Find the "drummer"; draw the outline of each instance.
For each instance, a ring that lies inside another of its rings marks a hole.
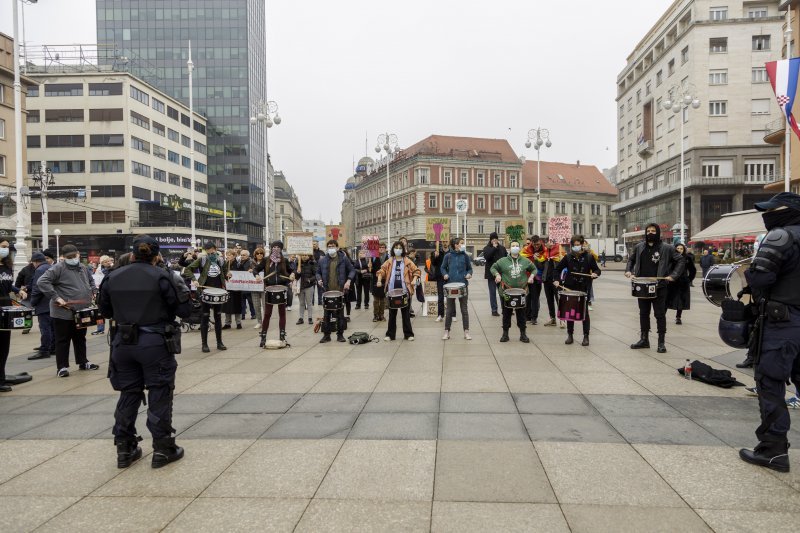
[[[406,249],[401,241],[397,241],[392,246],[392,257],[385,262],[377,274],[376,287],[382,287],[385,279],[387,299],[391,290],[403,290],[410,296],[414,294],[414,288],[421,274],[419,268],[406,255]],[[414,341],[414,334],[411,323],[410,304],[400,308],[401,314],[404,340]],[[386,335],[384,341],[395,340],[396,332],[397,308],[390,308]]]
[[[464,294],[458,298],[463,321],[464,336],[465,340],[472,340],[469,330],[468,297],[467,287],[472,276],[472,264],[466,252],[463,238],[452,238],[451,243],[451,252],[445,255],[441,265],[441,272],[444,285],[454,283],[460,283],[464,285]],[[442,340],[448,340],[450,336],[450,331],[452,320],[455,315],[456,298],[447,297],[445,327]]]
[[[295,274],[291,271],[288,261],[283,255],[283,241],[277,240],[270,244],[270,255],[258,262],[253,271],[255,276],[263,272],[265,288],[274,287],[285,287],[288,293],[290,284],[295,278]],[[263,319],[260,336],[260,347],[264,347],[266,343],[266,338],[271,318],[273,305],[266,301],[263,311]],[[278,305],[280,340],[286,341],[286,301]]]
[[[569,253],[563,257],[556,267],[556,273],[561,273],[561,282],[557,278],[554,282],[554,286],[559,287],[562,283],[566,289],[583,292],[588,296],[592,288],[592,281],[600,275],[601,271],[593,254],[584,247],[585,241],[583,235],[575,235],[570,239],[571,247]],[[587,305],[585,311],[583,323],[583,335],[582,346],[588,346],[590,329],[589,306]],[[574,321],[567,320],[567,337],[565,344],[573,344]]]
[[[502,304],[502,324],[503,332],[500,342],[509,342],[508,334],[511,324],[511,314],[516,312],[516,320],[520,333],[520,342],[529,343],[529,339],[526,334],[526,306],[521,305],[513,308],[508,305],[509,295],[505,293],[507,289],[521,289],[527,292],[527,287],[533,278],[536,268],[532,262],[520,254],[521,250],[520,244],[517,240],[510,242],[509,255],[498,259],[492,266],[490,270],[499,289]]]
[[[356,271],[352,263],[344,252],[339,249],[338,241],[332,239],[327,242],[326,254],[318,262],[316,275],[317,283],[323,292],[338,291],[344,293],[343,300],[349,297],[348,293],[356,275]],[[319,343],[326,343],[331,341],[331,317],[336,313],[337,342],[346,342],[343,332],[345,327],[344,304],[337,310],[324,309],[324,301],[319,301],[323,306],[324,313],[322,323],[323,337]]]
[[[27,295],[24,287],[17,287],[13,285],[13,268],[12,249],[7,238],[0,240],[0,305],[5,306],[11,306],[11,293],[17,293],[21,299],[26,299]],[[0,392],[9,392],[13,389],[5,381],[6,374],[5,369],[6,363],[9,355],[11,334],[11,330],[4,330],[0,332]]]
[[[183,272],[183,278],[193,282],[195,269],[200,269],[200,274],[197,283],[198,289],[210,288],[224,289],[229,265],[218,255],[216,245],[209,240],[204,246],[205,253],[187,265]],[[201,325],[200,329],[201,335],[202,352],[206,353],[210,352],[208,341],[209,321],[212,310],[214,314],[214,325],[217,344],[217,349],[223,351],[227,349],[222,340],[222,318],[221,305],[211,305],[201,301],[202,303]]]

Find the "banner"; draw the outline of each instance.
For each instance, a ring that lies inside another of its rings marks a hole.
[[[307,232],[287,232],[285,235],[285,251],[291,255],[313,255],[313,233]]]
[[[363,235],[361,238],[361,250],[366,253],[366,257],[373,258],[378,258],[380,254],[379,255],[380,236],[376,235]]]
[[[345,235],[345,229],[343,225],[326,225],[326,242],[331,239],[337,241],[341,250],[347,247]]]
[[[433,242],[439,241],[440,242],[448,242],[450,238],[450,219],[446,217],[441,218],[426,218],[426,240]]]
[[[568,244],[572,234],[572,220],[570,216],[557,216],[548,218],[548,235],[551,241],[560,244]]]
[[[252,272],[242,271],[230,271],[231,276],[226,283],[226,290],[231,291],[255,292],[264,290],[264,285],[263,278],[253,276]]]

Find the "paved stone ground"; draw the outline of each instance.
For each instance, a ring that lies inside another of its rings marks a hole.
[[[530,326],[531,344],[499,344],[500,319],[490,316],[484,282],[474,284],[470,306],[472,342],[461,338],[462,321],[455,322],[451,341],[441,342],[442,325],[420,315],[413,321],[417,340],[356,346],[334,343],[321,346],[309,326],[293,326],[297,312],[289,312],[291,349],[260,351],[252,320],[242,330],[225,331],[226,352],[200,353],[198,333],[184,335],[184,353],[179,358],[174,424],[187,451],[184,461],[152,471],[148,456],[128,470],[117,470],[110,431],[115,396],[105,377],[106,337],[89,337],[90,359],[102,365],[99,372],[75,372],[67,379],[55,378],[55,361],[26,361],[39,336],[14,333],[9,371],[30,371],[36,379],[0,397],[0,511],[7,531],[429,531],[791,531],[800,520],[800,454],[792,450],[795,469],[791,474],[776,474],[738,461],[737,447],[753,445],[758,416],[757,401],[740,388],[724,390],[681,378],[675,371],[688,356],[718,367],[732,366],[744,356],[721,344],[716,333],[717,309],[705,302],[698,286],[693,291],[693,309],[684,315],[684,326],[669,325],[667,354],[628,349],[638,334],[637,306],[621,273],[608,271],[597,283],[590,348],[563,345],[565,330]],[[366,330],[383,338],[384,326],[371,323],[372,311],[355,311],[349,331]],[[751,375],[734,372],[738,379],[751,386]]]

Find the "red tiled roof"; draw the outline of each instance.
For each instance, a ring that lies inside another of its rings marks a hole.
[[[509,163],[519,162],[519,158],[506,139],[498,139],[432,135],[401,151],[401,157],[408,158],[418,155],[424,155],[439,156],[478,161],[497,161]]]
[[[541,181],[540,185],[542,190],[556,190],[618,195],[618,189],[609,182],[596,166],[573,163],[562,163],[541,161]],[[522,177],[523,188],[536,190],[537,186],[537,161],[528,160],[523,164]]]

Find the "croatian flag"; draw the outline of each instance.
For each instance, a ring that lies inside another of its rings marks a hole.
[[[787,121],[799,139],[800,137],[800,129],[792,113],[792,111],[798,84],[798,77],[800,74],[800,58],[775,61],[765,63],[766,70],[768,75],[779,106],[786,117]]]

